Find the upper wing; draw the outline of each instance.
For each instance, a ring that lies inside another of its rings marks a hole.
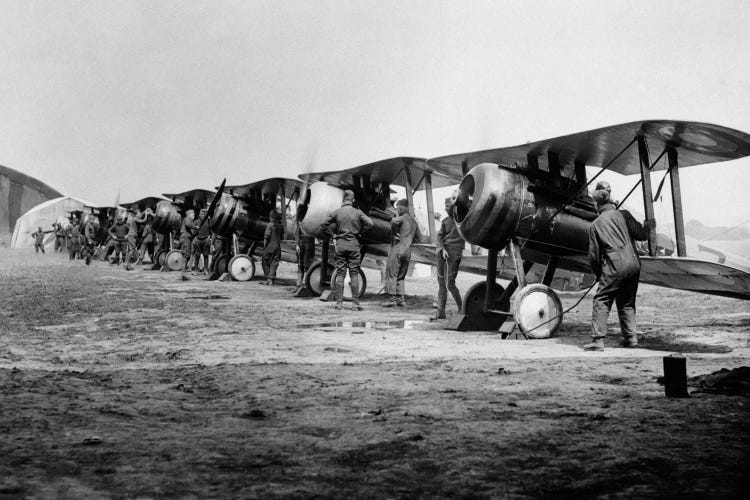
[[[147,207],[155,207],[158,202],[165,199],[161,197],[149,196],[151,197],[146,197],[133,202],[127,203],[122,203],[119,205],[125,208],[129,208],[135,206],[139,206],[141,203]],[[94,208],[100,208],[98,207],[91,207]]]
[[[432,187],[437,188],[459,184],[462,177],[460,169],[456,172],[437,171],[427,166],[425,159],[410,157],[396,157],[344,170],[315,173],[302,174],[298,177],[306,182],[322,181],[339,186],[356,186],[355,177],[369,177],[371,183],[384,183],[406,187],[408,183],[414,189],[425,189],[425,184],[421,182],[424,173],[431,174]]]
[[[428,166],[436,171],[449,175],[461,175],[464,170],[485,162],[511,166],[517,164],[526,165],[528,156],[546,157],[548,153],[557,153],[561,166],[571,166],[577,163],[589,166],[602,167],[612,162],[608,170],[627,175],[641,172],[637,147],[616,158],[636,136],[644,136],[654,159],[668,145],[678,150],[678,160],[680,167],[712,163],[735,159],[750,155],[750,135],[730,128],[706,123],[665,120],[650,120],[622,124],[515,146],[439,157],[428,160]],[[665,165],[655,165],[654,170],[665,170]]]
[[[225,192],[240,197],[246,196],[255,191],[260,193],[262,198],[269,194],[276,195],[282,191],[286,198],[290,198],[296,193],[300,193],[305,184],[297,179],[279,178],[270,178],[248,184],[243,185],[225,186]]]
[[[206,204],[210,203],[215,193],[214,191],[203,189],[193,189],[185,192],[173,194],[164,193],[163,196],[172,199],[178,203],[184,203],[186,199],[191,198],[195,202],[202,202]]]

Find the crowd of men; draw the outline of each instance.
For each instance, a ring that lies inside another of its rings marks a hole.
[[[44,236],[54,232],[56,252],[68,251],[71,260],[82,257],[88,265],[93,259],[109,260],[112,265],[142,265],[147,254],[153,263],[158,249],[177,247],[183,256],[182,278],[188,270],[209,274],[211,265],[228,252],[229,246],[225,238],[211,231],[205,208],[200,209],[197,220],[193,209],[187,210],[175,235],[159,235],[152,227],[154,214],[149,208],[135,207],[118,213],[109,227],[103,228],[106,218],[100,220],[91,214],[72,214],[68,226],[57,223],[48,231],[40,227],[32,235],[36,253],[45,253]],[[641,226],[627,211],[619,210],[610,196],[611,188],[606,182],[599,182],[593,196],[600,215],[591,225],[589,248],[590,264],[600,286],[593,300],[592,342],[583,347],[587,350],[601,350],[606,332],[606,321],[613,303],[617,305],[624,345],[629,348],[638,346],[635,319],[635,303],[640,267],[635,241],[646,239],[655,222],[647,219]],[[343,309],[345,277],[349,273],[353,310],[361,311],[359,282],[363,234],[373,227],[374,221],[361,210],[353,206],[354,192],[345,189],[341,207],[330,214],[322,229],[333,241],[335,269],[331,284],[336,309]],[[402,199],[394,203],[395,210],[390,220],[392,240],[384,270],[386,299],[384,307],[406,307],[404,282],[410,265],[412,244],[418,239],[418,226],[409,209],[408,200]],[[445,319],[448,293],[452,296],[459,312],[462,306],[461,294],[455,283],[465,246],[453,216],[455,197],[445,198],[446,217],[442,219],[436,242],[437,302],[433,321]],[[281,243],[285,235],[280,212],[273,207],[269,214],[260,254],[266,285],[274,285],[281,256]],[[303,235],[297,226],[295,242],[298,260],[298,270],[295,294],[303,285],[303,279],[315,256],[315,237]]]

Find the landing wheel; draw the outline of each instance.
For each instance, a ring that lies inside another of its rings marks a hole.
[[[180,250],[172,250],[166,254],[165,259],[165,263],[167,268],[171,271],[181,271],[185,263],[185,259]]]
[[[213,270],[216,275],[220,276],[226,272],[227,272],[229,259],[227,255],[222,255],[216,259]]]
[[[235,281],[249,281],[255,276],[256,268],[254,260],[246,254],[237,254],[229,260],[227,268],[229,273]]]
[[[462,307],[462,313],[468,316],[475,327],[480,330],[497,331],[505,320],[508,314],[502,314],[483,311],[486,292],[486,282],[482,281],[475,284],[468,290],[464,297]],[[499,301],[500,297],[505,290],[501,285],[494,283],[491,302],[490,309],[502,311],[510,311],[510,307],[509,300]]]
[[[155,260],[155,262],[158,266],[163,267],[166,265],[166,256],[168,252],[163,250],[157,253]]]
[[[318,261],[311,265],[305,275],[304,280],[305,286],[312,295],[316,296],[320,296],[324,290],[321,284],[321,272],[322,263]],[[358,297],[362,297],[366,289],[367,281],[365,276],[360,268],[359,273],[360,285]],[[344,284],[344,298],[351,298],[351,290],[348,272]],[[328,275],[329,279],[333,284],[335,268],[330,262],[328,265]]]
[[[562,306],[558,295],[549,287],[542,284],[534,284],[526,286],[519,290],[514,301],[514,318],[521,331],[525,333],[529,338],[549,338],[558,330],[562,322]]]

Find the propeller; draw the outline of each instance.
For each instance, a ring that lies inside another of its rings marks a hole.
[[[200,228],[206,220],[210,220],[215,210],[217,205],[223,194],[226,182],[226,178],[224,178],[217,190],[217,191],[211,202],[205,215],[198,225]]]

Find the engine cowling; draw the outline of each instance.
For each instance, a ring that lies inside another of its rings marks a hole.
[[[517,229],[526,199],[528,181],[524,176],[517,172],[486,163],[475,166],[462,180],[459,186],[454,209],[454,213],[459,231],[467,242],[487,248],[494,249],[502,249]]]
[[[475,166],[463,179],[459,187],[455,208],[455,216],[459,231],[468,243],[491,249],[503,249],[511,237],[517,237],[526,247],[550,254],[563,255],[587,252],[590,221],[561,209],[564,202],[559,196],[536,190],[530,190],[528,177],[520,171],[486,163]]]
[[[156,206],[152,227],[154,231],[160,234],[165,235],[180,229],[181,219],[178,207],[174,203],[164,200],[159,202]]]
[[[320,238],[324,237],[321,231],[322,224],[326,222],[329,214],[341,207],[344,192],[341,188],[335,187],[323,182],[315,182],[306,188],[304,199],[299,208],[297,215],[300,228],[303,234]]]

